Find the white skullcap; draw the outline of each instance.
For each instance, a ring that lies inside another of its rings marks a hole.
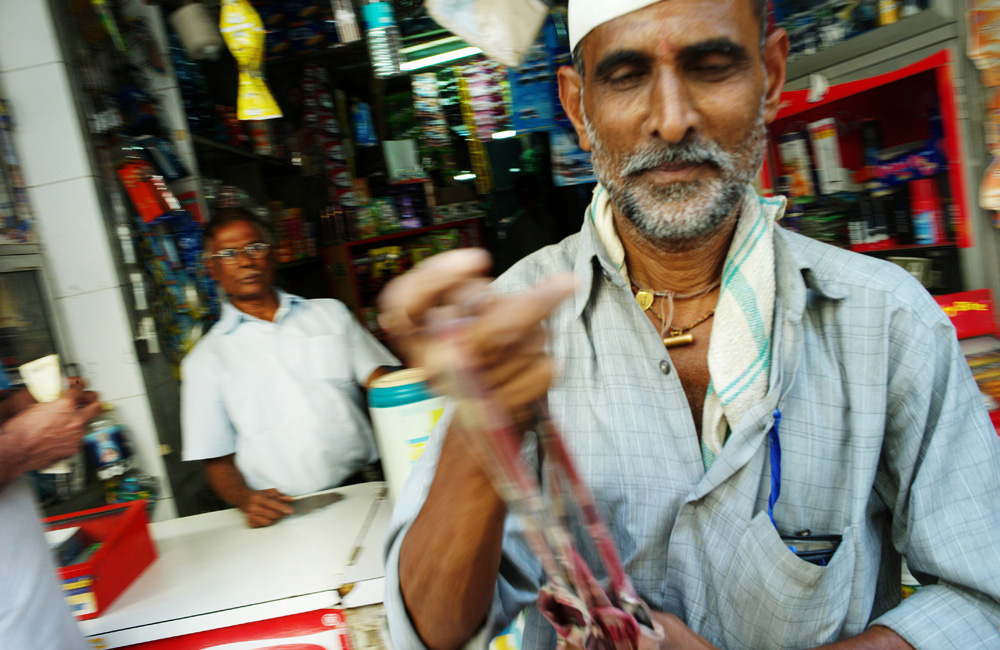
[[[656,3],[661,0],[569,0],[568,15],[570,46],[571,50],[575,49],[578,43],[597,26],[634,11]]]

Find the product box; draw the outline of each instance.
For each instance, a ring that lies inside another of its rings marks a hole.
[[[145,500],[112,505],[90,510],[53,517],[44,520],[48,532],[77,527],[83,550],[76,563],[59,567],[57,571],[67,602],[78,620],[97,618],[156,558],[156,551],[148,530]]]
[[[993,425],[1000,435],[1000,322],[997,318],[996,304],[991,290],[984,289],[934,297],[938,303],[949,317],[955,328],[961,347],[982,395]]]
[[[825,195],[832,194],[849,189],[849,185],[847,173],[842,164],[837,126],[835,118],[826,118],[808,124],[808,132],[812,142],[816,168],[820,186],[820,193]]]

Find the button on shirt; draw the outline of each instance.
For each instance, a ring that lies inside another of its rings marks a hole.
[[[280,305],[273,322],[256,319],[225,303],[221,319],[182,362],[182,403],[183,459],[190,460],[213,458],[236,454],[235,462],[251,489],[275,488],[289,495],[302,495],[335,486],[378,457],[365,406],[362,387],[376,367],[400,363],[357,322],[343,304],[334,300],[307,300],[279,291]]]
[[[1000,543],[1000,446],[947,318],[919,284],[897,266],[830,247],[778,228],[775,235],[777,295],[770,384],[765,398],[736,423],[718,459],[706,474],[691,413],[678,374],[668,370],[662,341],[607,258],[588,218],[581,233],[522,261],[497,281],[500,292],[521,292],[553,272],[574,271],[582,288],[550,318],[550,350],[562,371],[549,394],[550,409],[585,481],[589,484],[636,590],[654,610],[674,613],[714,645],[727,649],[805,648],[861,633],[872,621],[890,627],[918,649],[1000,647]],[[520,611],[527,608],[524,647],[555,648],[555,633],[533,606],[545,576],[521,535],[519,519],[508,515],[496,593],[481,636],[489,639]],[[386,608],[397,647],[422,648],[398,591],[399,546],[428,493],[448,420],[443,418],[397,503],[386,544]],[[779,537],[808,529],[815,535],[841,535],[843,540],[826,568],[796,558]],[[767,437],[776,407],[781,410],[782,482],[773,525],[767,514],[770,477]],[[900,603],[900,553],[911,568],[940,578]],[[577,546],[599,579],[606,577],[581,525],[570,523]],[[530,438],[523,453],[533,460]]]

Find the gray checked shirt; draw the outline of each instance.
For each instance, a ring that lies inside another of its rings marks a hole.
[[[874,623],[892,628],[918,650],[1000,648],[1000,465],[1000,445],[947,317],[921,286],[896,265],[834,248],[778,228],[775,235],[777,290],[770,385],[766,396],[736,424],[719,458],[707,473],[685,393],[659,336],[608,259],[588,218],[581,232],[522,261],[496,282],[500,291],[517,293],[555,271],[574,271],[583,287],[552,316],[550,350],[562,370],[549,394],[552,413],[611,530],[626,570],[639,593],[654,610],[674,613],[713,644],[725,649],[806,648],[860,633]],[[525,649],[555,648],[554,632],[533,606],[545,576],[520,535],[517,517],[508,516],[495,598],[480,638],[489,638],[526,608]],[[398,585],[399,546],[428,493],[449,418],[445,415],[396,506],[386,543],[386,606],[395,647],[406,650],[424,647],[409,621]],[[792,554],[779,537],[805,530],[815,535],[841,535],[843,540],[827,567],[813,565]],[[776,408],[781,411],[782,480],[774,527],[767,513],[770,479],[768,435]],[[900,603],[900,555],[912,569],[939,578]],[[604,574],[581,526],[571,525],[576,544],[599,578]],[[535,460],[529,439],[524,454]]]

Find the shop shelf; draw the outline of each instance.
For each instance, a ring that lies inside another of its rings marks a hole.
[[[915,15],[906,17],[890,25],[883,26],[841,42],[826,49],[796,59],[788,63],[786,78],[792,81],[857,59],[859,68],[867,67],[870,63],[871,54],[898,44],[909,42],[917,43],[921,36],[945,27],[951,27],[953,32],[952,37],[957,37],[958,33],[954,17],[939,3]]]
[[[283,263],[279,263],[278,268],[280,270],[284,270],[302,267],[319,263],[319,258],[314,256],[315,257],[310,257],[302,258]]]
[[[885,254],[889,255],[902,252],[926,251],[952,249],[958,246],[952,242],[946,242],[939,244],[897,244],[885,247],[880,247],[876,245],[868,245],[852,246],[851,250],[855,252],[870,254]]]
[[[960,248],[973,247],[972,217],[964,179],[966,161],[960,129],[955,88],[955,55],[951,49],[943,49],[915,63],[886,73],[831,86],[821,101],[811,101],[808,90],[786,90],[782,95],[778,115],[770,127],[771,139],[761,187],[773,188],[774,171],[770,163],[780,164],[776,139],[780,135],[822,118],[850,116],[854,119],[869,118],[878,120],[885,143],[891,145],[918,141],[930,137],[926,111],[932,107],[940,115],[943,134],[943,152],[946,163],[945,183],[955,211],[951,216],[955,230],[955,244]],[[851,170],[862,167],[863,154],[858,131],[852,137],[840,137],[839,144],[844,166]],[[911,98],[905,102],[899,102],[898,97]]]
[[[32,243],[2,243],[0,246],[0,256],[15,255],[40,255],[41,251],[40,245]]]
[[[439,223],[424,227],[404,230],[379,236],[345,242],[345,246],[351,248],[379,243],[383,242],[422,234],[438,230],[458,227],[479,221],[482,217],[472,217],[469,218]]]
[[[206,173],[213,168],[222,168],[247,163],[258,163],[262,165],[261,169],[268,175],[286,174],[300,171],[300,167],[280,158],[258,154],[248,149],[223,143],[195,134],[190,134],[198,157],[202,173]]]
[[[287,67],[301,68],[304,64],[313,63],[321,64],[326,63],[341,65],[363,64],[368,62],[368,53],[365,39],[362,32],[362,39],[350,43],[334,44],[317,51],[298,54],[293,54],[267,60],[265,64],[267,72],[273,70],[277,71]]]

